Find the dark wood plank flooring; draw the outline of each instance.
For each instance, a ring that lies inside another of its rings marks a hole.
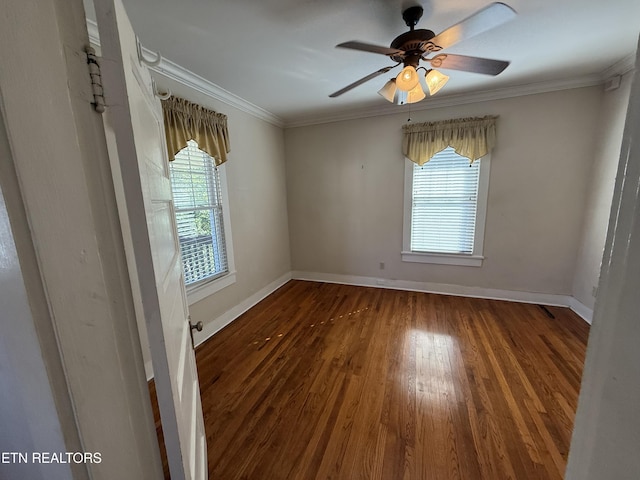
[[[588,325],[567,308],[547,307],[549,314],[537,305],[292,280],[199,347],[196,352],[207,437],[209,470],[211,480],[310,480],[314,479],[521,480],[561,479],[565,469],[589,329]]]

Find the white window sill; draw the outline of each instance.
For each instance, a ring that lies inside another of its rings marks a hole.
[[[236,282],[236,272],[234,271],[216,279],[196,286],[192,288],[187,287],[187,296],[188,304],[191,305],[211,295]]]
[[[482,266],[484,257],[479,255],[450,254],[438,253],[430,253],[418,252],[402,251],[402,261],[407,262],[424,263],[448,265],[471,266],[478,267]]]

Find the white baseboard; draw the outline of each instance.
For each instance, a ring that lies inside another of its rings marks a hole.
[[[151,381],[154,377],[153,370],[152,362],[153,361],[149,360],[144,364],[146,379],[147,377],[147,382]]]
[[[495,289],[426,282],[421,282],[402,280],[393,280],[369,277],[314,272],[292,271],[292,279],[316,281],[328,283],[338,283],[351,285],[404,290],[469,297],[511,301],[516,302],[568,307],[590,325],[592,321],[593,310],[587,307],[572,296],[542,293]]]
[[[264,287],[237,305],[233,307],[212,321],[205,324],[202,332],[197,332],[194,339],[197,346],[203,343],[212,336],[255,305],[293,278],[290,271]]]
[[[570,303],[569,307],[578,315],[585,320],[588,324],[592,325],[593,313],[593,309],[589,308],[573,297],[570,297]]]
[[[405,290],[468,297],[502,300],[526,303],[541,304],[553,306],[570,306],[570,296],[553,294],[505,290],[437,283],[402,280],[393,280],[370,277],[295,271],[291,273],[293,279],[317,281],[331,283],[339,283],[352,285]]]
[[[194,331],[194,337],[195,345],[197,346],[203,343],[212,336],[269,295],[286,283],[291,279],[291,272],[288,272],[267,285],[240,303],[213,320],[213,321],[205,323],[202,332],[198,332]],[[151,359],[145,363],[145,372],[147,377],[147,381],[153,380],[153,369]]]
[[[292,279],[352,285],[423,292],[467,297],[480,298],[557,306],[568,307],[588,323],[592,323],[593,311],[570,295],[564,295],[473,287],[438,283],[383,279],[371,277],[348,275],[315,272],[293,271],[285,274],[267,285],[240,303],[210,322],[206,323],[202,332],[197,333],[196,346],[201,344],[290,280]],[[153,378],[151,362],[145,363],[148,380]]]

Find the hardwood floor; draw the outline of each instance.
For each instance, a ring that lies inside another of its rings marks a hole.
[[[196,350],[208,446],[210,479],[301,480],[323,479],[446,480],[562,479],[565,467],[580,384],[589,326],[568,309],[477,299],[292,280]]]

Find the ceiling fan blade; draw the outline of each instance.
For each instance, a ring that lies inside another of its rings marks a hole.
[[[385,67],[364,77],[333,93],[328,96],[332,98],[337,97],[366,82],[383,74],[388,72],[392,69],[398,65],[396,65]]]
[[[381,54],[389,56],[403,55],[406,53],[402,50],[370,44],[356,41],[349,41],[336,45],[336,48],[344,48]]]
[[[483,74],[495,76],[502,72],[511,62],[505,61],[460,55],[450,54],[439,54],[430,59],[422,57],[430,63],[433,68],[439,68],[457,70]]]
[[[449,47],[463,40],[467,39],[496,27],[512,19],[516,16],[516,11],[504,3],[497,2],[491,4],[445,30],[434,37],[423,47],[424,51],[428,51],[435,52]]]

